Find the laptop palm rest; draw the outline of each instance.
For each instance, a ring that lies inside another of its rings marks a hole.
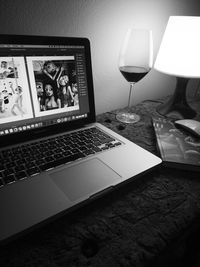
[[[79,199],[85,199],[90,196],[108,187],[113,186],[119,183],[119,179],[122,177],[103,162],[97,158],[94,158],[83,162],[61,170],[51,173],[50,176],[53,181],[60,190],[66,195],[68,199],[72,201],[76,201]]]

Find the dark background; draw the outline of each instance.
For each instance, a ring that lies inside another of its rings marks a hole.
[[[92,52],[94,79],[96,108],[97,114],[105,111],[109,111],[113,109],[126,106],[127,104],[129,86],[118,70],[118,57],[120,46],[127,28],[132,26],[149,28],[153,30],[154,46],[154,61],[168,20],[170,15],[200,15],[200,7],[199,0],[124,0],[39,0],[30,1],[24,0],[0,0],[0,33],[18,34],[51,35],[76,36],[84,36],[90,38],[92,45]],[[133,105],[145,99],[153,99],[173,92],[175,87],[175,78],[160,73],[152,69],[148,75],[136,85],[133,100]],[[198,81],[194,80],[189,85],[189,91],[192,96],[200,97],[198,90]]]

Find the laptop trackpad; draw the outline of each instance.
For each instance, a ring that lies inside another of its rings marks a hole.
[[[119,179],[121,179],[120,175],[113,170],[108,166],[100,160],[96,158],[92,159],[70,167],[65,168],[56,172],[49,174],[55,184],[59,187],[71,201],[75,201],[79,199],[83,199],[92,195],[110,186],[114,185],[119,182]]]

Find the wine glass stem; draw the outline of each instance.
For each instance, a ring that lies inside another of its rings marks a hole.
[[[130,109],[131,105],[131,100],[132,92],[134,85],[134,84],[132,81],[130,84],[129,96],[128,101],[128,109]]]

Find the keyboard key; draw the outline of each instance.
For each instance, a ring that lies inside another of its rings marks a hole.
[[[35,161],[35,165],[38,166],[43,164],[46,163],[44,158],[40,158],[42,159],[39,159]]]
[[[9,162],[5,164],[5,168],[8,169],[9,169],[13,167],[13,163]]]
[[[47,156],[49,157],[45,157],[44,160],[46,163],[51,162],[55,159],[54,158],[53,156]]]
[[[33,167],[35,167],[35,163],[30,161],[28,161],[25,165],[25,169],[27,170]]]
[[[114,142],[114,146],[118,146],[122,144],[120,142],[116,142],[115,144]]]
[[[29,176],[37,174],[41,171],[36,167],[33,167],[27,170],[28,175],[31,175]]]
[[[108,150],[110,148],[107,146],[105,146],[100,149],[104,150]]]
[[[4,177],[4,182],[7,184],[14,182],[15,182],[15,178],[14,174],[9,175]]]
[[[16,173],[15,176],[17,180],[23,179],[27,177],[27,175],[25,171],[20,171]]]
[[[71,151],[65,151],[62,153],[63,157],[67,157],[73,154],[72,153]]]
[[[5,168],[4,164],[1,164],[0,162],[0,171],[6,170],[5,169]]]
[[[94,152],[98,152],[102,151],[100,148],[96,147],[92,147],[92,149]]]
[[[16,172],[20,171],[25,170],[25,169],[24,165],[19,165],[14,168]]]
[[[80,158],[82,158],[86,156],[82,153],[78,153],[76,154],[75,154],[65,157],[60,158],[52,162],[40,165],[39,166],[39,167],[42,171],[50,169],[66,163],[72,162]]]
[[[13,171],[10,169],[8,169],[3,172],[4,176],[8,176],[13,174]]]
[[[116,140],[113,139],[108,137],[109,138],[102,137],[101,139],[100,137],[100,142],[103,144],[108,143]]]
[[[64,156],[60,153],[56,154],[55,153],[54,158],[57,159],[55,160],[60,159]]]
[[[71,150],[72,154],[76,154],[79,153],[79,150],[76,148]]]
[[[44,163],[38,166],[41,171],[44,171],[50,169],[54,167],[52,163]]]
[[[85,155],[90,155],[95,153],[93,150],[89,149],[83,152]]]

